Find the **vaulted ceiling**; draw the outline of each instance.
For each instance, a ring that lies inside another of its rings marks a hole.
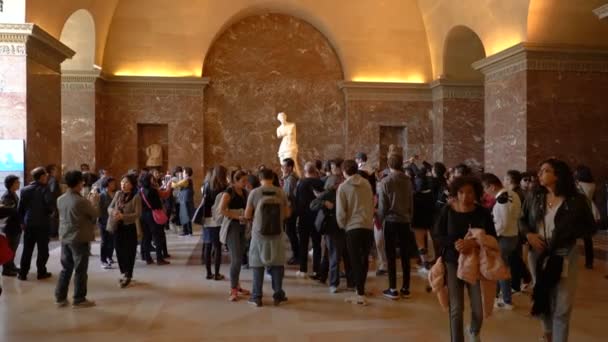
[[[204,66],[205,55],[216,37],[234,22],[249,15],[267,12],[277,12],[291,15],[308,21],[324,34],[334,47],[342,63],[346,78],[352,80],[401,81],[419,82],[429,81],[444,73],[444,60],[446,39],[454,27],[461,26],[467,27],[478,36],[488,56],[522,41],[530,41],[542,43],[599,46],[608,47],[608,24],[601,22],[591,12],[607,0],[574,1],[570,0],[357,0],[236,0],[226,1],[202,0],[54,0],[51,5],[48,0],[27,0],[27,21],[36,23],[59,39],[65,24],[73,13],[81,9],[87,10],[93,18],[95,31],[95,63],[103,67],[104,72],[114,74],[200,75]]]

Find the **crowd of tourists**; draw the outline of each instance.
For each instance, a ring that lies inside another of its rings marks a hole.
[[[580,166],[573,172],[563,160],[547,159],[533,172],[508,171],[505,175],[489,174],[463,164],[450,168],[439,162],[430,164],[415,157],[405,160],[400,153],[388,153],[386,170],[375,170],[368,164],[366,153],[358,153],[353,160],[310,161],[304,164],[302,175],[296,173],[295,160],[285,159],[276,171],[262,165],[252,171],[218,165],[209,170],[201,187],[202,202],[196,207],[192,167],[177,167],[164,175],[158,170],[133,170],[117,179],[102,170],[95,176],[84,163],[80,170],[66,171],[60,181],[56,165],[31,170],[32,183],[22,188],[18,176],[7,176],[0,206],[0,223],[11,257],[4,263],[2,275],[27,282],[34,246],[37,250],[36,270],[39,281],[53,276],[47,270],[50,239],[60,238],[62,270],[57,279],[55,304],[67,307],[69,282],[74,276],[73,307],[95,306],[86,296],[91,242],[100,236],[100,266],[112,270],[118,263],[121,289],[132,285],[137,255],[148,265],[168,265],[167,232],[176,227],[185,239],[193,235],[193,223],[202,226],[202,262],[208,281],[224,281],[221,271],[222,253],[229,253],[229,301],[237,301],[245,296],[251,305],[262,307],[263,280],[271,278],[275,306],[288,300],[283,285],[286,264],[297,268],[296,277],[326,284],[330,293],[353,292],[345,300],[355,305],[368,306],[366,287],[371,257],[376,276],[389,275],[382,296],[391,300],[410,299],[411,260],[418,265],[417,272],[429,279],[428,290],[436,293],[441,303],[448,308],[452,341],[479,340],[483,320],[491,310],[513,310],[513,293],[532,292],[532,314],[541,319],[546,341],[566,341],[576,285],[578,239],[584,240],[586,267],[593,268],[592,236],[598,227],[599,216],[593,200],[595,188],[589,167]],[[242,286],[239,275],[244,267],[251,270],[253,277],[251,292]],[[471,319],[466,332],[463,323],[465,286],[468,292]],[[23,246],[19,267],[13,258],[23,236]],[[397,259],[403,276],[398,284]]]

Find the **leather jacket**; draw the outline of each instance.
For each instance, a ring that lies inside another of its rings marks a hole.
[[[595,224],[591,210],[584,195],[578,193],[564,199],[555,216],[555,228],[548,246],[550,250],[555,250],[564,248],[568,249],[574,246],[577,239],[593,234]],[[527,197],[522,208],[522,215],[519,221],[519,228],[521,233],[524,237],[529,233],[539,233],[539,228],[545,217],[546,199],[546,189],[540,188]]]

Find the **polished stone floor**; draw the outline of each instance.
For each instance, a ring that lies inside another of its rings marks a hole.
[[[272,306],[270,284],[265,281],[266,306],[259,308],[249,306],[245,300],[233,303],[227,301],[229,282],[204,280],[202,266],[198,264],[200,249],[197,236],[182,239],[170,233],[168,238],[172,264],[165,266],[146,265],[139,260],[136,265],[134,286],[124,289],[118,287],[118,270],[102,270],[97,257],[91,259],[89,274],[89,298],[97,302],[97,307],[85,309],[59,308],[54,307],[53,292],[57,274],[60,268],[58,243],[53,244],[48,268],[54,275],[50,280],[21,282],[13,278],[2,278],[4,292],[0,298],[0,341],[59,341],[63,342],[78,341],[285,341],[289,342],[312,341],[449,341],[447,313],[442,312],[433,295],[425,293],[425,280],[417,275],[413,276],[412,299],[393,302],[382,298],[379,294],[387,285],[387,277],[377,277],[370,272],[369,289],[373,294],[368,307],[355,307],[343,301],[350,293],[329,294],[327,287],[305,280],[295,279],[295,268],[286,272],[285,288],[290,301],[279,307]],[[579,280],[579,286],[572,320],[571,341],[605,341],[608,318],[608,281],[603,276],[608,273],[606,261],[598,260],[594,271],[581,270]],[[515,297],[516,310],[512,312],[499,312],[484,323],[482,338],[486,341],[539,341],[540,323],[528,316],[529,298],[522,295]],[[244,287],[250,288],[251,272],[244,269],[242,276]],[[221,267],[224,274],[228,274],[228,264]],[[98,254],[99,244],[94,244],[93,253]],[[30,279],[35,278],[35,274],[30,273]]]

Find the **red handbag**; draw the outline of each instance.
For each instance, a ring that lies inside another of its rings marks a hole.
[[[152,208],[143,192],[143,190],[139,190],[142,198],[150,210],[152,211],[153,219],[157,224],[162,225],[166,224],[168,222],[168,218],[164,210],[162,209],[154,209]]]
[[[0,235],[0,265],[3,265],[8,262],[12,260],[14,256],[14,251],[9,247],[8,240],[5,235],[1,234]]]

